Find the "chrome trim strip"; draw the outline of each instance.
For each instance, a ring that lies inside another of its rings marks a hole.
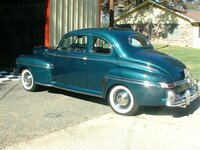
[[[186,79],[174,82],[175,85],[179,85],[183,84],[188,83],[188,79],[192,80],[190,79],[192,78],[184,78]]]
[[[88,60],[98,61],[107,62],[114,63],[118,63],[119,65],[122,64],[134,66],[134,68],[141,68],[141,67],[145,69],[146,70],[153,72],[158,72],[158,70],[153,68],[149,66],[141,65],[134,62],[130,62],[120,61],[107,60],[99,59],[89,58],[88,56]]]
[[[118,61],[119,64],[123,64],[130,65],[134,66],[134,68],[142,68],[140,67],[144,68],[149,71],[154,72],[160,72],[156,69],[151,67],[152,66],[148,66],[146,65],[145,67],[145,65],[134,62]]]
[[[200,98],[200,81],[198,81],[197,83],[198,89],[198,93]]]
[[[44,84],[36,82],[36,84],[43,86],[52,87],[54,86],[50,84]]]
[[[169,102],[171,101],[167,99],[166,106],[171,107],[183,107],[185,108],[187,106],[199,96],[199,88],[197,85],[198,90],[197,88],[196,91],[193,93],[190,92],[191,89],[187,90],[184,95],[180,98],[179,98],[177,102]],[[193,86],[192,88],[194,88]]]
[[[116,63],[117,63],[117,61],[107,60],[100,59],[90,58],[91,57],[86,55],[80,56],[67,56],[55,54],[57,55],[55,56],[67,58],[80,59],[89,60],[103,62]]]
[[[89,60],[102,62],[115,63],[119,63],[117,61],[109,60],[100,59],[96,59],[88,57],[86,58]]]
[[[178,102],[175,104],[170,104],[172,103],[168,104],[167,102],[166,106],[171,107],[185,107],[191,103],[193,101],[198,97],[198,92],[196,92],[196,93],[190,96],[191,97],[189,101],[189,104],[187,104],[186,99],[187,98],[183,98],[180,102]]]
[[[56,54],[55,56],[59,57],[68,58],[81,59],[82,59],[86,56],[82,55],[84,56],[70,56],[60,55]]]
[[[46,54],[53,56],[56,56],[56,53],[53,53],[46,51]]]
[[[28,63],[16,62],[16,64],[28,65],[42,68],[51,69],[54,67],[50,65],[51,66],[47,65],[41,65]]]
[[[141,80],[137,80],[126,78],[124,78],[116,76],[105,76],[106,79],[110,79],[124,82],[133,83],[145,85],[145,81]],[[154,84],[156,83],[149,82],[149,86],[160,87],[160,85],[158,84]]]

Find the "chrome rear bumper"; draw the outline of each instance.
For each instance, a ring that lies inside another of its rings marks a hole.
[[[187,106],[194,100],[198,97],[200,96],[200,83],[199,81],[195,81],[192,87],[184,92],[185,93],[179,94],[175,94],[174,92],[170,91],[168,92],[166,106],[173,107],[183,107],[185,108]]]

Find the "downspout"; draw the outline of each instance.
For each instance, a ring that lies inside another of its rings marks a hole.
[[[50,46],[50,18],[49,20],[50,16],[50,0],[46,0],[46,6],[45,21],[45,46]]]

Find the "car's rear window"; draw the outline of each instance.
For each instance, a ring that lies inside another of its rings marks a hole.
[[[152,47],[151,43],[144,37],[138,34],[133,34],[135,35],[130,35],[128,39],[129,44],[133,46],[134,47],[141,47],[145,48]]]

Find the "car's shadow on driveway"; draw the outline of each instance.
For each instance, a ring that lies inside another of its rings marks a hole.
[[[199,109],[200,105],[200,98],[195,99],[193,102],[191,102],[189,106],[186,107],[188,108],[174,107],[175,108],[171,107],[164,107],[166,106],[160,107],[141,107],[140,112],[139,110],[139,114],[143,114],[156,115],[170,115],[176,118],[181,117],[188,116],[192,114],[198,109]]]
[[[175,107],[173,108],[163,106],[155,107],[157,106],[153,107],[154,106],[141,107],[137,115],[145,114],[152,115],[161,115],[159,116],[166,115],[170,115],[174,117],[181,117],[188,116],[192,114],[198,109],[199,109],[200,105],[200,98],[197,98],[197,99],[190,103],[190,105],[186,108]],[[71,92],[59,89],[48,87],[46,87],[42,90],[46,90],[50,93],[60,94],[71,97],[76,98],[80,100],[87,101],[93,103],[101,104],[102,105],[109,106],[108,102],[105,100],[101,98],[93,97],[95,96],[90,96],[82,94]]]
[[[92,96],[90,96],[86,95],[73,92],[71,92],[63,90],[50,87],[46,88],[45,89],[50,93],[61,94],[67,96],[79,99],[80,100],[89,101],[87,102],[95,103],[108,106],[109,105],[107,101],[101,98],[96,97]]]

